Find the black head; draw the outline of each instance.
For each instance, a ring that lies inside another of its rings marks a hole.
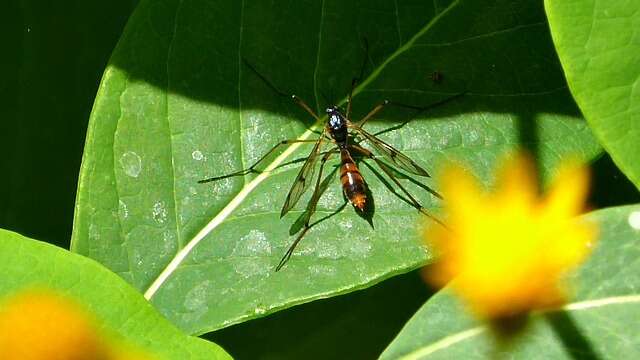
[[[326,108],[326,112],[328,117],[328,126],[333,130],[338,130],[346,127],[346,121],[344,117],[336,106],[331,106]]]

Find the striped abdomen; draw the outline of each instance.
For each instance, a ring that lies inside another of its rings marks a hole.
[[[362,211],[364,210],[366,202],[366,193],[367,189],[363,177],[347,149],[341,149],[341,177],[340,177],[344,193],[351,203],[357,208]]]

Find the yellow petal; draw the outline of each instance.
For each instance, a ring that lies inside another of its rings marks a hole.
[[[6,303],[0,313],[0,359],[43,360],[108,359],[106,349],[96,334],[91,323],[86,319],[85,315],[69,304],[66,300],[47,292],[33,291],[18,295]]]
[[[549,216],[554,216],[560,218],[564,218],[577,215],[584,211],[585,203],[588,192],[589,184],[589,173],[587,168],[573,163],[569,163],[562,166],[560,170],[556,176],[547,196],[545,204],[545,213]]]
[[[544,199],[538,194],[537,177],[530,158],[516,154],[503,163],[497,172],[496,188],[490,193],[482,192],[476,180],[467,172],[459,167],[449,166],[443,172],[440,182],[445,200],[446,221],[449,229],[433,225],[425,232],[425,239],[440,256],[440,261],[429,268],[427,278],[438,286],[455,276],[453,286],[476,313],[483,317],[496,318],[525,312],[539,308],[559,304],[565,297],[562,281],[564,273],[578,264],[589,252],[589,245],[595,236],[594,225],[576,221],[572,218],[583,210],[588,186],[588,173],[579,167],[569,165],[561,170],[548,196]]]
[[[152,359],[148,355],[137,350],[105,338],[94,321],[72,301],[47,290],[28,290],[15,295],[4,302],[0,307],[0,359],[5,360],[135,360]]]
[[[534,202],[537,196],[538,190],[535,166],[531,158],[521,153],[516,153],[504,160],[502,165],[496,173],[495,196],[497,201],[505,201],[514,206],[519,206],[525,208],[530,207]]]

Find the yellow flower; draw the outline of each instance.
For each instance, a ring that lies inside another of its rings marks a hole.
[[[451,166],[444,170],[440,183],[445,202],[446,221],[448,229],[438,226],[431,226],[425,233],[426,240],[441,257],[439,262],[427,270],[426,277],[435,284],[441,285],[454,278],[452,286],[478,316],[490,319],[497,319],[524,314],[532,310],[558,305],[563,302],[566,296],[562,278],[566,271],[577,266],[589,252],[597,232],[595,225],[573,219],[583,211],[588,188],[588,172],[584,167],[569,165],[562,167],[546,195],[542,198],[538,193],[535,170],[531,162],[526,156],[518,155],[507,161],[497,174],[497,181],[493,192],[482,191],[476,179],[459,167]]]
[[[7,360],[120,360],[149,359],[146,355],[125,347],[106,338],[97,329],[93,321],[73,302],[50,291],[40,290],[29,290],[13,296],[3,302],[0,306],[0,359]]]

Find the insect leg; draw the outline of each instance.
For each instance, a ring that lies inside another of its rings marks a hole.
[[[279,95],[284,97],[288,97],[289,95],[285,93],[280,90],[268,79],[263,75],[250,63],[244,58],[242,58],[243,63],[255,74],[271,89]]]
[[[307,159],[306,155],[305,157],[301,157],[285,162],[281,163],[278,167],[282,167],[302,162],[306,160]],[[318,153],[318,155],[324,155],[329,152],[335,151],[336,150],[333,149],[324,151]]]
[[[300,106],[316,119],[317,122],[320,122],[320,119],[318,115],[301,99],[296,95],[291,95],[291,98]]]
[[[275,269],[276,272],[280,270],[289,260],[293,252],[297,245],[308,231],[311,227],[309,223],[311,217],[315,211],[318,202],[321,195],[320,186],[322,179],[322,175],[325,163],[336,151],[330,151],[323,156],[321,160],[320,167],[313,194],[311,198],[307,209],[307,213],[305,217],[305,221],[304,226],[301,232],[292,244],[284,255]]]
[[[377,132],[373,135],[377,135],[399,129],[403,127],[416,118],[421,113],[442,105],[449,102],[454,100],[466,94],[466,91],[461,93],[457,94],[426,106],[417,106],[400,103],[394,101],[390,101],[389,105],[397,106],[397,107],[415,110],[418,112],[409,119],[399,124]]]
[[[416,110],[420,112],[426,111],[431,109],[445,104],[467,94],[467,92],[465,91],[446,98],[433,103],[429,104],[425,106],[418,106],[400,103],[394,101],[389,103],[394,106],[401,107]]]
[[[284,97],[288,97],[292,98],[295,102],[310,114],[319,122],[320,121],[319,117],[305,102],[295,95],[289,95],[278,89],[272,82],[259,72],[257,70],[254,66],[250,64],[247,60],[243,58],[244,64],[254,73],[271,89],[279,95]]]
[[[276,267],[275,270],[277,272],[288,262],[295,248],[299,242],[303,237],[309,229],[311,227],[305,226],[302,230],[302,231],[298,236],[295,241],[294,241]]]
[[[350,145],[350,148],[375,161],[376,163],[383,171],[410,200],[412,204],[418,211],[432,219],[432,220],[446,228],[448,228],[443,222],[427,212],[425,207],[421,205],[401,183],[396,177],[388,166],[384,162],[379,159],[370,151],[358,145]]]
[[[348,96],[348,100],[346,112],[346,119],[350,119],[350,116],[352,107],[352,103],[353,91],[355,87],[358,80],[357,78],[353,78],[352,81],[351,88]]]
[[[384,100],[384,101],[377,105],[362,119],[356,124],[357,127],[361,127],[370,119],[383,109],[386,105],[390,104],[389,100]]]
[[[253,164],[248,168],[231,173],[225,175],[213,177],[197,181],[200,183],[206,183],[214,181],[220,180],[231,177],[245,175],[251,173],[255,173],[260,172],[254,168],[265,159],[278,148],[284,145],[288,145],[293,143],[310,142],[315,142],[316,140],[307,139],[303,140],[299,139],[289,139],[287,140],[283,140],[276,144]]]
[[[418,111],[418,114],[431,109],[445,104],[446,103],[456,99],[466,94],[466,92],[463,92],[452,96],[436,102],[425,106],[417,106],[406,104],[400,103],[395,101],[385,100],[381,103],[372,109],[365,117],[356,124],[356,126],[361,127],[376,114],[383,109],[385,105],[390,105],[402,108],[410,109]],[[400,124],[388,129],[378,133],[373,134],[378,135],[381,133],[389,131],[398,129],[404,126],[415,118],[415,116],[410,119]]]

